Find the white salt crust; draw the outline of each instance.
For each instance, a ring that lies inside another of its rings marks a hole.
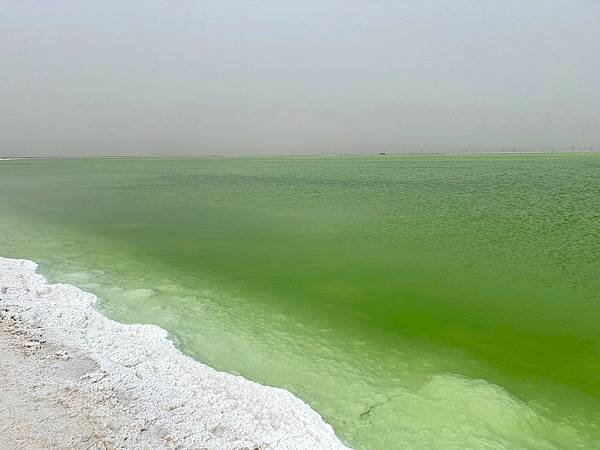
[[[4,258],[0,257],[0,307],[36,333],[41,341],[76,350],[95,363],[96,369],[80,378],[82,383],[91,381],[101,389],[110,389],[130,399],[138,417],[165,436],[161,443],[166,448],[237,449],[347,449],[334,434],[332,427],[305,403],[286,390],[264,386],[240,377],[217,371],[182,354],[167,337],[167,331],[155,325],[125,325],[108,319],[95,309],[96,297],[73,286],[65,284],[49,284],[45,278],[36,272],[37,264],[31,261]]]

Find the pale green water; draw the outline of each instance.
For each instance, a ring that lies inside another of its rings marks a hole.
[[[600,448],[600,155],[543,155],[295,158],[18,160],[0,162],[0,255],[29,258],[42,263],[42,271],[53,280],[71,283],[98,294],[107,315],[125,322],[153,322],[171,331],[184,352],[214,367],[291,390],[320,412],[346,442],[359,449],[430,448]]]

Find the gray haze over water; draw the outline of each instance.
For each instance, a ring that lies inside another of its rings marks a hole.
[[[0,155],[189,154],[320,153],[477,149],[484,150],[600,146],[600,2],[594,1],[312,1],[26,1],[0,0]]]

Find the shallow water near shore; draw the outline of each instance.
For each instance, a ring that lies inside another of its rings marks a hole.
[[[419,448],[592,448],[600,446],[600,239],[600,154],[566,155],[494,155],[374,157],[12,160],[0,162],[0,255],[36,260],[49,279],[76,285],[100,296],[102,312],[121,322],[156,323],[169,331],[182,351],[215,368],[292,391],[318,411],[346,443],[360,449]]]

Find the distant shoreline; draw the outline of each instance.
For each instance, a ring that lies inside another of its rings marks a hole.
[[[260,158],[304,158],[327,157],[371,157],[378,158],[412,156],[474,156],[497,155],[580,155],[600,154],[600,146],[598,150],[578,150],[572,151],[568,150],[546,151],[451,151],[441,152],[427,151],[421,152],[417,151],[411,152],[384,152],[362,153],[348,153],[330,154],[326,153],[318,154],[250,154],[230,155],[182,155],[178,154],[170,155],[67,155],[61,156],[57,155],[49,156],[10,156],[0,157],[0,161],[19,160],[64,159],[178,159],[196,158],[211,159]]]

